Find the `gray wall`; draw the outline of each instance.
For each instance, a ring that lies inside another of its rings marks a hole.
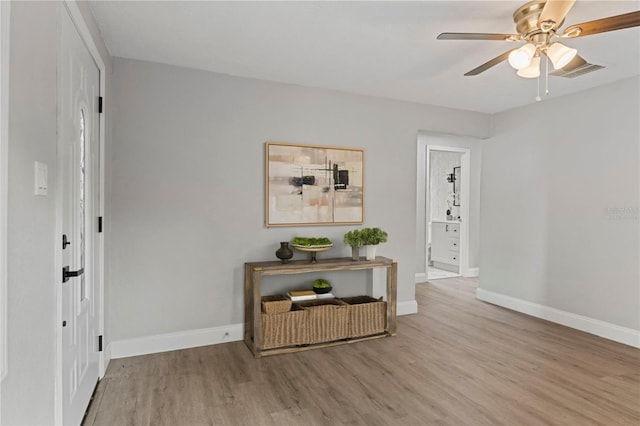
[[[56,14],[58,5],[54,3],[14,3],[11,7],[9,125],[8,236],[8,375],[2,383],[2,424],[26,423],[41,424],[52,423],[54,418],[55,340],[55,324],[54,241],[55,219],[56,171]],[[48,164],[49,195],[45,197],[33,196],[33,165],[36,160]]]
[[[640,279],[638,265],[640,255],[638,209],[639,204],[640,78],[631,78],[614,84],[499,114],[494,117],[494,136],[483,144],[481,211],[481,228],[482,248],[480,288],[640,331]]]
[[[8,375],[1,385],[1,411],[0,424],[53,424],[56,363],[56,286],[60,284],[58,271],[54,270],[54,258],[58,240],[55,234],[55,211],[57,168],[56,130],[57,126],[57,19],[61,4],[57,2],[12,2],[11,10],[8,174]],[[49,191],[46,197],[33,196],[34,161],[47,163]],[[87,19],[92,19],[83,3],[79,6]],[[89,26],[96,37],[95,25],[89,21]],[[101,45],[103,54],[107,50]]]
[[[264,228],[264,141],[275,141],[365,148],[365,225],[385,228],[390,234],[389,242],[379,247],[379,254],[399,260],[398,295],[400,303],[414,300],[416,157],[416,137],[419,129],[487,137],[490,123],[488,115],[240,78],[139,61],[114,59],[113,88],[113,130],[111,227],[113,247],[111,254],[111,300],[108,319],[113,340],[242,323],[243,319],[243,261],[272,260],[279,243],[297,235],[328,236],[337,243],[330,256],[348,256],[351,252],[341,243],[344,232],[355,227]]]

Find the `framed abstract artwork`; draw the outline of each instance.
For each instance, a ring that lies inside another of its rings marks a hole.
[[[364,149],[359,149],[292,144],[275,142],[266,142],[266,196],[266,227],[279,226],[344,225],[362,224],[364,216]]]

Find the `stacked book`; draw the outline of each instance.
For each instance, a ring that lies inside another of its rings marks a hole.
[[[330,293],[317,294],[317,299],[324,299],[335,298],[335,296],[333,293],[329,292]]]
[[[314,300],[318,297],[317,296],[315,292],[311,290],[290,290],[287,294],[287,295],[291,300],[292,302],[310,300]]]
[[[291,290],[286,294],[291,300],[293,302],[312,300],[320,299],[324,299],[335,298],[332,292],[321,294],[317,294],[312,290]]]

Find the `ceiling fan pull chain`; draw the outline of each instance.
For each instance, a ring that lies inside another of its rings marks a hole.
[[[537,102],[541,101],[540,92],[540,76],[538,76],[536,80],[537,80],[537,94],[535,98],[535,99]]]
[[[549,72],[549,58],[546,54],[545,57],[546,58],[545,65],[546,63],[545,77],[546,81],[545,82],[545,95],[548,96],[549,94],[549,86],[548,82]]]

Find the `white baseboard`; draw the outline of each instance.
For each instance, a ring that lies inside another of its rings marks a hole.
[[[405,315],[414,314],[418,312],[418,306],[416,300],[411,300],[413,301],[399,302],[397,303],[396,312],[397,316],[401,316]]]
[[[121,340],[112,342],[109,346],[113,360],[114,359],[169,351],[243,340],[244,323],[217,327],[185,331],[145,337]]]
[[[458,274],[460,270],[460,266],[458,265],[451,264],[435,261],[433,263],[433,267],[437,269],[439,269],[457,274]]]
[[[225,326],[194,330],[137,338],[114,341],[107,346],[105,356],[105,370],[110,359],[114,359],[170,351],[244,340],[244,323]],[[417,301],[401,302],[397,304],[397,315],[399,316],[417,313]]]
[[[640,348],[640,331],[624,327],[557,309],[534,303],[478,288],[476,291],[476,297],[480,300],[533,316],[599,336],[607,339],[638,348]]]
[[[469,268],[467,269],[465,274],[461,274],[465,277],[478,277],[479,275],[479,268],[475,267],[477,268]],[[427,281],[428,277],[426,273],[416,273],[415,276],[415,283],[423,283]]]
[[[479,275],[479,268],[475,267],[477,268],[467,268],[466,275],[465,273],[464,277],[478,277]]]

